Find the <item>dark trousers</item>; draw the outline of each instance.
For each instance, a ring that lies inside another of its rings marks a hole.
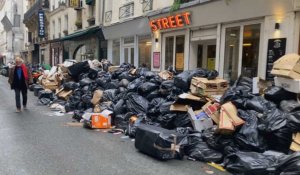
[[[25,106],[27,105],[27,89],[15,89],[15,94],[16,106],[19,110],[21,107],[21,94],[22,92],[23,106]]]

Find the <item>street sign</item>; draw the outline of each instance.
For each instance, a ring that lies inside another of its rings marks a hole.
[[[40,10],[38,13],[38,36],[42,38],[46,37],[45,36],[45,14],[43,10]]]

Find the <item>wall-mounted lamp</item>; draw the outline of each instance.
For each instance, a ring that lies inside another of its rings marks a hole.
[[[159,39],[158,41],[158,38],[155,38],[155,42],[158,43]]]
[[[275,30],[280,30],[280,23],[275,23]]]

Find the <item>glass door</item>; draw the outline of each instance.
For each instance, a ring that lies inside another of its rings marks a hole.
[[[176,71],[180,71],[179,72],[184,70],[184,53],[185,47],[184,49],[185,40],[185,36],[183,35],[179,35],[177,36],[169,36],[164,38],[165,47],[164,48],[164,66],[165,70],[169,68],[171,65]]]
[[[124,50],[124,62],[127,63],[134,64],[134,47],[125,47]]]

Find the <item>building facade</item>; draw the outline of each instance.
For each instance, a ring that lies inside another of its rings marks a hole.
[[[23,17],[23,1],[9,0],[11,1],[5,0],[1,0],[0,3],[0,18],[1,22],[0,27],[0,64],[4,64],[13,61],[15,55],[20,55],[20,53],[23,49],[24,43],[24,38],[23,34],[25,30],[24,24],[21,22]]]
[[[113,64],[117,65],[124,62],[130,63],[136,66],[142,65],[151,68],[152,44],[152,34],[148,24],[149,22],[147,15],[151,11],[160,9],[167,6],[173,2],[173,0],[163,0],[165,1],[157,0],[105,0],[104,11],[104,22],[103,31],[105,38],[108,42],[108,58]]]
[[[51,63],[55,65],[67,59],[73,59],[79,61],[87,59],[101,59],[106,58],[106,49],[107,45],[102,33],[101,24],[102,26],[103,12],[103,0],[69,0],[59,1],[51,0],[50,25],[51,30],[50,35],[51,36],[50,47]]]
[[[299,53],[299,44],[300,0],[287,0],[283,1],[273,0],[232,0],[228,1],[222,0],[193,0],[182,4],[177,10],[170,13],[171,7],[166,8],[162,10],[152,12],[148,14],[149,20],[149,26],[152,31],[152,42],[155,43],[152,47],[152,70],[163,70],[172,65],[177,71],[190,70],[200,68],[215,69],[219,71],[220,75],[231,82],[235,80],[241,75],[252,77],[258,76],[264,79],[272,80],[270,72],[273,66],[273,62],[286,53]]]

